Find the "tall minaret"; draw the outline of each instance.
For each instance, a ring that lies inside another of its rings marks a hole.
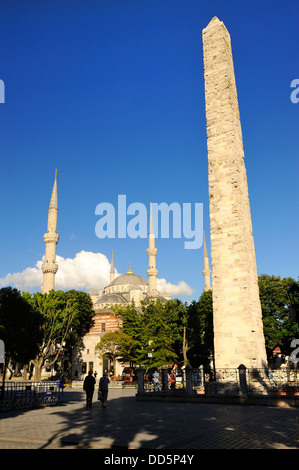
[[[151,297],[153,298],[158,296],[157,285],[157,277],[158,271],[156,268],[156,258],[157,250],[155,247],[155,237],[153,221],[152,212],[152,204],[150,204],[150,215],[149,238],[149,248],[147,249],[147,253],[149,257],[149,268],[147,272],[149,279],[149,286],[148,290],[147,297]]]
[[[43,273],[43,284],[41,289],[43,293],[47,293],[54,288],[55,284],[55,275],[58,269],[58,266],[56,262],[56,246],[59,240],[59,236],[56,231],[57,229],[57,216],[58,212],[57,189],[57,169],[55,175],[55,179],[52,194],[48,211],[48,220],[47,233],[44,234],[44,239],[46,247],[45,252],[45,258],[41,268]]]
[[[202,272],[204,276],[204,280],[205,282],[203,290],[205,292],[211,290],[211,286],[210,279],[211,270],[209,268],[209,259],[208,254],[205,237],[205,232],[204,234],[204,242],[203,255],[204,265],[204,269]]]
[[[114,265],[113,254],[113,250],[112,253],[111,265],[110,272],[110,284],[115,278],[115,270]]]
[[[232,52],[230,35],[222,21],[215,16],[203,31],[203,44],[207,137],[209,184],[210,222],[210,238],[211,248],[215,365],[216,369],[237,368],[241,363],[248,368],[264,368],[267,364],[257,272],[248,190],[241,126]]]

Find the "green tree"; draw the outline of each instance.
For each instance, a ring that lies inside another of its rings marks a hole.
[[[187,336],[189,347],[187,355],[192,367],[197,367],[200,365],[204,365],[204,367],[208,367],[210,363],[210,358],[214,357],[213,334],[213,310],[212,291],[210,290],[202,293],[198,301],[193,301],[188,307],[188,336]]]
[[[290,315],[291,298],[289,292],[294,286],[298,285],[293,278],[280,278],[280,276],[272,276],[263,274],[258,277],[261,306],[263,318],[264,332],[267,354],[270,360],[272,356],[272,352],[275,347],[280,347],[283,354],[290,355],[290,344],[292,340],[299,337],[299,326],[297,322],[290,320]]]
[[[131,338],[132,344],[130,351],[130,356],[126,356],[131,362],[145,365],[146,367],[167,365],[172,364],[177,361],[187,360],[186,352],[187,348],[186,332],[187,326],[187,309],[185,304],[178,300],[171,300],[164,302],[158,299],[142,303],[141,308],[136,309],[134,303],[124,307],[114,307],[115,313],[121,317],[121,330]]]
[[[143,326],[142,347],[139,358],[139,362],[149,367],[158,367],[173,364],[178,360],[178,353],[175,349],[176,344],[180,337],[182,330],[182,326],[179,321],[178,302],[171,300],[163,303],[159,300],[155,300],[144,304],[142,308],[143,320]]]
[[[4,366],[3,381],[5,380],[6,370],[9,365],[16,362],[23,364],[27,363],[34,357],[38,350],[38,345],[41,339],[41,325],[43,320],[40,314],[22,296],[18,290],[10,287],[0,289],[0,338],[4,341],[5,349],[5,359]]]
[[[116,313],[120,318],[121,324],[121,331],[131,338],[131,346],[129,350],[121,351],[121,355],[124,362],[130,362],[132,366],[137,363],[139,358],[142,347],[143,327],[143,316],[140,310],[136,308],[134,302],[133,302],[125,306],[116,306],[113,308]]]
[[[187,354],[188,348],[187,334],[188,316],[187,305],[183,303],[178,299],[174,299],[162,303],[162,305],[164,312],[165,321],[171,325],[171,330],[170,335],[173,341],[173,348],[175,353],[177,357],[177,362],[187,364],[188,362]]]
[[[117,331],[109,332],[102,336],[100,342],[96,345],[95,350],[99,357],[105,355],[110,361],[113,365],[113,370],[115,374],[116,368],[116,361],[119,357],[122,360],[127,360],[130,356],[132,344],[132,338],[128,335],[119,330],[115,330]]]
[[[42,339],[39,344],[39,350],[32,362],[35,368],[35,374],[34,379],[40,382],[42,370],[46,363],[49,366],[54,364],[58,359],[63,349],[67,349],[77,343],[80,337],[84,336],[89,330],[92,324],[92,318],[94,314],[92,303],[89,295],[83,292],[73,290],[65,292],[52,290],[47,294],[36,293],[34,294],[23,293],[23,295],[31,304],[34,309],[39,311],[43,318],[42,331]]]
[[[67,303],[69,302],[71,306],[72,312],[72,317],[71,328],[67,337],[67,341],[70,346],[77,345],[79,339],[83,338],[89,331],[93,324],[93,320],[94,312],[93,303],[91,299],[90,295],[84,292],[75,290],[70,290],[65,292]]]
[[[292,283],[288,290],[288,296],[290,300],[289,310],[290,316],[291,321],[295,321],[295,322],[299,323],[299,282],[296,282]]]

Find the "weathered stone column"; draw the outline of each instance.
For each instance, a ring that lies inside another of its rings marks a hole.
[[[211,270],[209,268],[209,260],[207,248],[205,238],[205,232],[204,235],[204,240],[203,255],[204,265],[204,269],[202,272],[204,276],[204,286],[203,291],[205,292],[211,290],[211,286],[210,281]]]
[[[215,362],[216,368],[237,368],[241,362],[248,368],[257,367],[265,367],[267,363],[260,305],[255,254],[244,157],[241,127],[231,46],[230,36],[224,24],[215,16],[203,31],[203,43],[208,154],[211,246],[213,298]]]

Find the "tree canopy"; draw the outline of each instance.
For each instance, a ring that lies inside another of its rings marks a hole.
[[[188,307],[188,330],[187,339],[189,348],[187,354],[191,367],[197,367],[201,365],[208,367],[214,351],[213,344],[213,314],[212,291],[210,290],[202,293],[198,301],[193,301]]]
[[[299,326],[297,322],[290,319],[290,308],[292,304],[292,299],[289,293],[290,289],[296,290],[296,285],[298,288],[298,283],[292,278],[281,278],[278,276],[272,276],[263,274],[258,277],[260,298],[263,318],[264,332],[267,353],[269,360],[272,356],[272,352],[274,348],[279,347],[284,355],[289,355],[291,351],[290,346],[292,340],[299,337]]]
[[[63,346],[66,348],[76,345],[79,338],[85,335],[89,330],[92,324],[92,319],[94,314],[92,302],[89,295],[83,292],[72,290],[66,292],[53,290],[48,293],[37,293],[33,294],[23,293],[24,297],[34,309],[38,311],[43,319],[42,328],[42,337],[39,343],[39,349],[33,361],[35,368],[35,379],[40,381],[41,371],[47,361],[51,360],[47,365],[51,365],[56,362],[61,352]]]
[[[133,303],[125,307],[119,306],[114,307],[115,313],[121,317],[121,331],[130,337],[132,343],[129,357],[127,352],[125,357],[136,364],[142,364],[148,367],[158,367],[164,365],[172,364],[182,359],[183,355],[183,346],[184,328],[186,324],[186,305],[178,300],[170,300],[165,302],[158,299],[142,304],[141,308],[137,309]]]
[[[24,299],[18,290],[10,287],[0,288],[0,339],[4,342],[5,350],[5,357],[3,381],[5,377],[5,372],[10,363],[17,362],[24,364],[28,363],[38,352],[38,344],[41,340],[42,336],[41,327],[43,320],[42,316]]]
[[[135,341],[130,336],[119,330],[117,330],[112,332],[108,332],[104,335],[102,337],[100,341],[95,348],[96,353],[100,356],[105,355],[113,364],[113,369],[115,373],[116,367],[116,360],[121,357],[121,360],[125,361],[131,358],[131,348]]]

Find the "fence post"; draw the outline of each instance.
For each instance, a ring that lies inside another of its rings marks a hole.
[[[164,366],[163,368],[162,366],[162,390],[163,392],[168,391],[168,368]]]
[[[137,393],[140,394],[142,394],[144,391],[144,379],[145,369],[141,366],[137,369],[136,374],[137,372],[138,386]]]
[[[192,369],[190,365],[189,364],[185,366],[185,371],[186,377],[185,375],[186,383],[185,394],[187,395],[191,395],[192,393]]]
[[[246,379],[246,366],[242,364],[238,366],[239,374],[239,381],[240,385],[241,395],[247,395],[248,393],[248,391]]]

